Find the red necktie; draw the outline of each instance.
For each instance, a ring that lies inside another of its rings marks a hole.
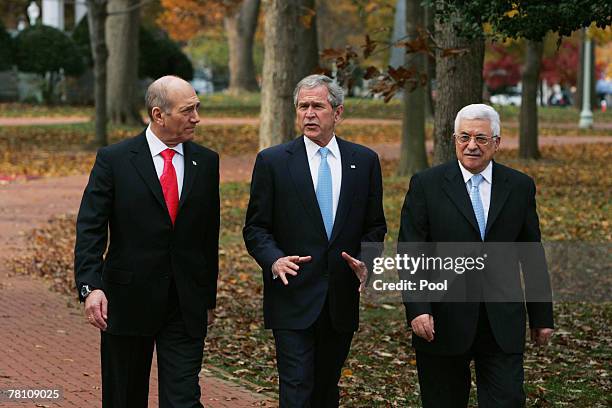
[[[160,181],[164,197],[173,225],[174,225],[178,209],[179,199],[177,178],[175,169],[172,163],[172,159],[176,152],[171,149],[166,149],[160,153],[164,160],[164,165],[162,174],[160,178]]]

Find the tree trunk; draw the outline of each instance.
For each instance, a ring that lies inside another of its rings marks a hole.
[[[527,41],[527,46],[525,64],[523,68],[521,104],[519,120],[519,158],[538,159],[540,155],[538,147],[538,113],[537,94],[543,48],[543,42]]]
[[[260,5],[260,0],[244,0],[236,13],[225,18],[224,22],[228,39],[229,55],[229,64],[230,80],[228,92],[234,94],[257,91],[258,87],[253,56],[253,48],[254,36],[257,23]]]
[[[106,21],[106,41],[109,53],[107,68],[108,72],[107,93],[107,104],[109,117],[112,123],[119,124],[139,125],[143,123],[138,108],[143,104],[139,101],[138,78],[139,25],[140,23],[139,0],[108,0],[108,11],[109,15]]]
[[[435,80],[436,72],[436,68],[435,59],[427,55],[425,59],[427,74],[426,102],[427,100],[426,109],[427,118],[433,118],[435,110],[435,102],[432,93],[433,93],[432,84]],[[433,35],[435,31],[435,8],[431,5],[425,6],[425,23],[427,32]]]
[[[408,0],[396,0],[392,38],[390,43],[394,44],[398,41],[405,39],[407,35],[407,17],[408,15],[406,11],[407,6],[406,4]],[[394,68],[398,68],[402,66],[406,63],[406,49],[403,47],[397,47],[392,45],[390,52],[389,64],[388,65]]]
[[[44,81],[44,85],[42,93],[45,104],[51,106],[55,104],[56,100],[55,93],[56,73],[54,72],[46,72],[42,77]]]
[[[319,64],[318,44],[315,8],[315,0],[298,0],[296,8],[297,16],[297,34],[299,49],[297,59],[297,65],[294,65],[293,69],[296,70],[296,83],[304,77],[314,73]]]
[[[259,135],[260,150],[292,139],[295,133],[295,112],[292,95],[295,86],[301,75],[303,68],[297,61],[304,61],[305,44],[300,42],[302,33],[300,17],[302,10],[290,0],[264,0],[265,16],[265,35],[264,39],[265,47],[261,101],[261,115]]]
[[[105,40],[105,25],[107,16],[106,11],[106,2],[102,2],[94,0],[88,0],[88,19],[91,47],[94,66],[94,90],[95,112],[95,136],[93,144],[97,147],[105,146],[108,144],[107,131],[107,112],[106,95],[107,69],[106,65],[108,56],[108,52]]]
[[[400,176],[409,176],[427,167],[427,161],[425,143],[425,108],[426,102],[425,93],[426,87],[420,86],[411,91],[407,86],[404,90],[403,95],[402,141],[399,166],[396,173]],[[416,39],[419,34],[418,28],[424,25],[424,11],[419,0],[406,0],[406,34],[409,41]],[[424,56],[418,52],[405,55],[407,69],[414,68],[419,73],[423,73],[425,69]]]
[[[442,163],[455,158],[455,144],[453,136],[454,130],[454,120],[458,111],[466,105],[482,102],[483,79],[482,75],[484,55],[484,38],[478,38],[469,40],[458,36],[451,23],[444,23],[436,22],[436,39],[439,46],[442,50],[436,50],[436,72],[437,94],[434,118],[434,164]],[[467,53],[448,56],[443,56],[443,49],[466,49]]]
[[[574,101],[574,107],[580,111],[582,110],[583,89],[584,81],[583,77],[584,55],[585,31],[583,29],[580,37],[579,56],[577,77],[576,90]],[[591,110],[597,109],[598,105],[598,99],[595,90],[596,83],[595,66],[595,40],[592,38],[591,45],[591,80],[590,84],[591,88]]]

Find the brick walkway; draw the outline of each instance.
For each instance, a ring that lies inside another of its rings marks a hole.
[[[75,307],[73,300],[50,291],[46,282],[39,279],[21,276],[9,276],[4,260],[23,251],[23,233],[45,222],[52,215],[72,212],[76,210],[86,180],[85,176],[61,177],[0,186],[0,390],[12,387],[27,388],[63,389],[63,399],[58,402],[44,401],[0,402],[0,407],[101,407],[99,347],[99,332],[85,322],[80,308]],[[278,405],[271,398],[252,392],[241,386],[221,379],[205,367],[201,374],[202,402],[206,407],[273,407]],[[157,373],[154,365],[150,385],[150,407],[157,407]]]
[[[0,117],[0,126],[24,126],[43,125],[72,124],[89,123],[92,119],[87,116],[59,116],[57,117]],[[207,117],[205,113],[200,119],[200,126],[242,126],[247,125],[257,126],[259,123],[259,117]],[[367,126],[370,125],[401,125],[401,119],[371,118],[360,118],[350,117],[350,112],[346,118],[342,120],[342,124]],[[543,122],[539,123],[539,128],[551,128],[573,130],[577,130],[578,122],[576,119],[576,123],[551,123]],[[599,130],[612,130],[612,122],[595,122],[592,129]],[[503,127],[514,128],[518,128],[518,122],[514,121],[508,121],[503,123]],[[147,122],[149,118],[143,117],[143,121]]]

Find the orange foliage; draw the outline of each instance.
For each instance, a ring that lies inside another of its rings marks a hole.
[[[164,11],[158,16],[157,21],[158,26],[165,30],[174,40],[180,41],[184,41],[188,40],[205,28],[222,23],[224,17],[230,13],[235,12],[236,8],[240,6],[241,0],[161,0],[161,5]]]

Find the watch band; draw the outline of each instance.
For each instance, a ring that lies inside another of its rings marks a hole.
[[[86,299],[89,294],[95,289],[93,287],[92,289],[89,285],[85,284],[86,285],[82,285],[80,290],[80,294],[82,298],[82,299]]]

